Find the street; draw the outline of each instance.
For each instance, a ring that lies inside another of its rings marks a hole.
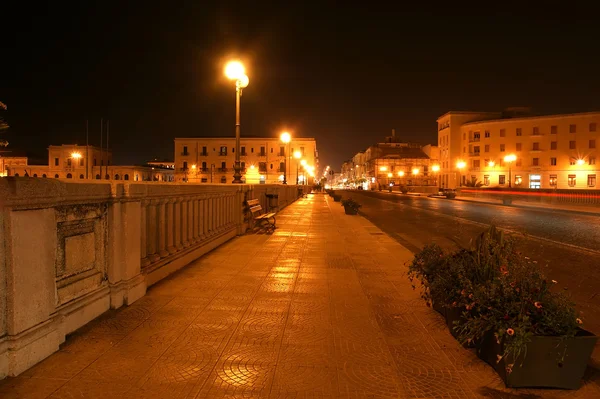
[[[359,213],[365,217],[411,251],[416,252],[428,243],[435,242],[447,251],[468,246],[470,240],[482,232],[491,224],[511,232],[518,238],[518,248],[529,257],[543,266],[549,279],[556,279],[560,288],[568,290],[584,316],[586,328],[600,335],[600,216],[586,215],[561,211],[503,206],[443,199],[411,196],[385,192],[362,191],[342,191],[344,198],[352,197],[363,205]]]

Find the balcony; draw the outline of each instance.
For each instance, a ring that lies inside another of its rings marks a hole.
[[[477,157],[481,156],[481,152],[469,152],[469,156],[472,157]]]
[[[178,168],[178,171],[183,172],[187,172],[189,171],[189,167],[181,167],[183,168]]]
[[[478,142],[480,141],[480,137],[470,137],[469,140],[469,142]]]
[[[225,168],[217,168],[217,171],[220,173],[225,173],[233,169]]]
[[[219,152],[219,156],[227,156],[227,152]]]
[[[185,152],[181,152],[180,155],[183,156],[189,156],[190,154],[189,152],[183,151]]]
[[[266,157],[266,152],[259,152],[258,155],[260,157]]]
[[[209,169],[207,168],[200,168],[200,173],[208,173],[209,171]]]
[[[244,151],[245,152],[240,152],[240,156],[247,156],[248,154],[248,153]]]
[[[278,168],[276,171],[280,173],[284,173],[287,171],[284,169]]]
[[[201,156],[208,156],[208,153],[206,152],[202,152],[198,154]]]

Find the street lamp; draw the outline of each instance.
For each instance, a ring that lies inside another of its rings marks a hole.
[[[439,172],[440,168],[440,166],[438,165],[434,165],[432,166],[432,170],[434,173],[434,185],[437,186],[438,186],[437,179],[437,173]]]
[[[462,169],[466,167],[466,163],[463,161],[458,161],[456,165],[459,171],[459,186],[462,187],[462,182],[461,175]]]
[[[243,88],[247,87],[249,83],[249,79],[245,72],[244,66],[238,61],[232,61],[227,64],[225,68],[225,75],[231,80],[235,80],[236,84],[236,122],[235,126],[236,144],[235,154],[234,175],[233,183],[242,184],[241,176],[240,153],[240,102]]]
[[[297,169],[296,172],[296,185],[300,184],[299,183],[299,173],[298,169],[300,162],[300,158],[302,157],[302,153],[299,151],[295,151],[293,155],[296,160]],[[328,168],[329,170],[329,167]]]
[[[287,132],[283,132],[280,136],[281,141],[285,144],[287,144],[287,145],[289,151],[289,144],[291,140],[291,135]],[[283,184],[287,184],[287,158],[286,153],[288,153],[284,151],[284,169],[283,180]]]
[[[504,158],[504,161],[508,163],[509,169],[509,188],[511,188],[511,178],[512,180],[511,171],[511,165],[516,159],[516,155],[512,154],[508,155],[507,154]]]

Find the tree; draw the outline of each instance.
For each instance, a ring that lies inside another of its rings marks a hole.
[[[1,133],[5,131],[9,128],[9,126],[5,121],[2,115],[2,113],[0,113],[0,133]],[[0,138],[0,147],[4,147],[8,146],[8,141],[5,140]],[[0,100],[0,111],[4,112],[5,111],[7,110],[7,106],[2,102]]]

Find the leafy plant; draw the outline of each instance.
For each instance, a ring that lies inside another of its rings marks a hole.
[[[9,126],[5,121],[1,114],[0,115],[0,132],[7,130]],[[8,141],[4,140],[5,139],[0,139],[0,147],[4,147],[8,146]],[[0,101],[0,111],[6,111],[7,107],[4,103]]]
[[[465,184],[466,187],[473,187],[478,188],[483,186],[483,182],[479,181],[478,182],[476,178],[471,178],[471,179],[466,181]]]
[[[346,208],[352,211],[353,212],[357,212],[358,210],[361,206],[360,204],[351,198],[349,198],[341,201],[341,202],[345,209]]]

